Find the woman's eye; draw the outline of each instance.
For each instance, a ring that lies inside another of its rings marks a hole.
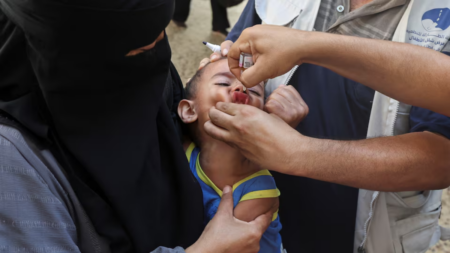
[[[260,96],[259,92],[252,90],[249,91],[255,95]]]
[[[216,83],[216,85],[223,86],[227,87],[231,85],[227,83]]]

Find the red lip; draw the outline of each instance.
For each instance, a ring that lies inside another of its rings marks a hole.
[[[238,92],[233,92],[232,97],[232,101],[233,103],[242,104],[249,104],[250,102],[250,98],[246,93]]]

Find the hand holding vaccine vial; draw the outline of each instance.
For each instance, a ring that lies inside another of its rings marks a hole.
[[[239,62],[239,66],[241,69],[241,74],[247,69],[254,65],[253,58],[251,54],[241,52]],[[244,91],[246,91],[246,87],[244,85]]]

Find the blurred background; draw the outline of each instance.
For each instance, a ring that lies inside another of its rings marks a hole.
[[[172,60],[178,71],[184,84],[187,80],[193,76],[197,69],[199,63],[203,58],[208,57],[213,52],[202,44],[203,40],[215,44],[219,44],[225,40],[225,36],[221,34],[212,32],[212,14],[210,0],[192,0],[191,4],[190,13],[186,23],[187,28],[178,27],[174,22],[170,23],[166,30],[172,50]],[[450,188],[444,191],[443,198],[443,207],[440,222],[443,226],[450,227]],[[231,27],[236,23],[247,1],[235,6],[227,9],[228,17]],[[450,242],[441,242],[426,253],[450,253]]]
[[[186,23],[187,28],[178,27],[172,20],[166,30],[172,51],[172,60],[178,71],[183,82],[184,83],[195,74],[200,61],[204,58],[209,56],[212,52],[212,51],[201,43],[204,41],[219,45],[225,40],[225,36],[221,34],[212,32],[212,14],[210,0],[192,0],[191,3],[190,13]],[[243,1],[241,4],[227,9],[228,17],[231,27],[236,23],[247,1]]]

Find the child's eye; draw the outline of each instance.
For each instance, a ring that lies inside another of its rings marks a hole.
[[[227,87],[231,85],[227,83],[216,83],[216,85],[223,86]]]
[[[250,90],[250,92],[254,94],[254,95],[261,96],[260,93],[254,90]]]

